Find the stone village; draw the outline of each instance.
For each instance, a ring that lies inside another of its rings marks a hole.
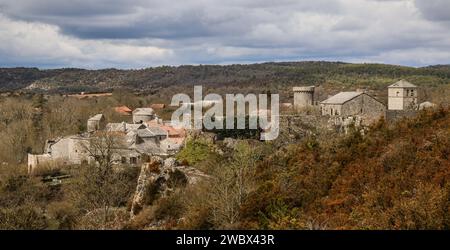
[[[104,114],[97,114],[88,119],[86,133],[47,140],[45,144],[44,153],[38,155],[28,154],[28,171],[31,175],[40,165],[74,165],[92,162],[92,157],[88,153],[86,149],[91,139],[96,137],[100,133],[113,133],[119,137],[121,142],[115,150],[114,161],[118,163],[139,166],[148,161],[148,157],[157,156],[163,159],[172,158],[183,146],[188,136],[192,131],[176,127],[169,121],[164,121],[156,115],[153,108],[138,108],[132,111],[126,107],[117,107],[115,112],[128,113],[132,114],[132,123],[123,122],[106,124]],[[364,91],[341,92],[320,102],[315,102],[315,87],[293,87],[294,103],[288,105],[291,109],[300,110],[312,107],[320,109],[321,116],[326,118],[329,127],[344,127],[344,132],[351,125],[357,127],[369,125],[382,117],[388,120],[393,120],[403,117],[413,116],[419,110],[436,106],[429,102],[418,103],[419,94],[417,87],[411,83],[402,80],[388,86],[388,102],[387,106]]]

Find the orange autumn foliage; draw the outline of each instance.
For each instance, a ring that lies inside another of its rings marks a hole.
[[[276,228],[276,221],[295,221],[296,228],[359,229],[450,229],[450,108],[440,108],[434,111],[424,111],[413,119],[400,121],[394,124],[389,124],[382,120],[371,127],[365,136],[355,132],[341,139],[328,142],[313,138],[300,145],[292,146],[286,151],[281,151],[266,159],[258,168],[258,188],[251,194],[242,207],[242,224],[254,228]]]

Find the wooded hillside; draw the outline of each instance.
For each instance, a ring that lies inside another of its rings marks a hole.
[[[225,66],[209,65],[172,67],[166,66],[135,70],[104,69],[100,70],[66,69],[40,70],[36,68],[0,68],[0,91],[9,91],[27,88],[35,90],[43,89],[61,93],[70,93],[84,91],[107,91],[117,87],[128,88],[139,91],[154,92],[162,88],[181,86],[190,86],[198,84],[215,88],[226,86],[231,88],[236,86],[247,89],[279,90],[300,84],[317,85],[329,83],[338,86],[349,86],[356,85],[374,88],[383,88],[396,80],[404,78],[419,85],[433,86],[450,82],[450,66],[441,65],[419,68],[378,64],[353,64],[338,62],[288,62],[284,63],[270,63],[243,65],[231,65]]]

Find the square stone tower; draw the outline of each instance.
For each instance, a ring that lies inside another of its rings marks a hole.
[[[388,87],[388,110],[413,110],[417,108],[418,102],[418,95],[417,86],[405,80],[401,80],[393,84]]]

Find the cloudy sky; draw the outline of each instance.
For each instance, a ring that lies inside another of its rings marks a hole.
[[[139,68],[162,65],[201,64],[224,64],[275,61],[324,60],[358,62],[375,62],[416,66],[435,64],[450,64],[450,0],[207,0],[73,0],[69,1],[53,0],[0,0],[0,67],[29,66],[44,68],[69,67],[96,68],[114,67],[119,68]]]

